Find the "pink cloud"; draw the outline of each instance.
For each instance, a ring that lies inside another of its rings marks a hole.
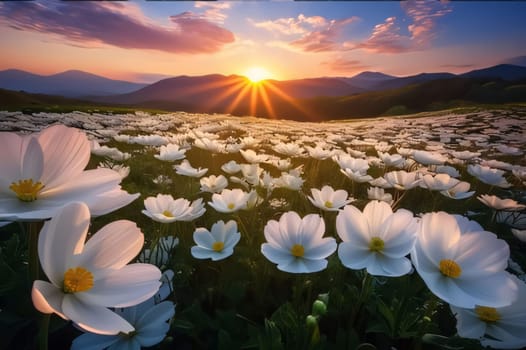
[[[289,45],[293,48],[308,52],[321,52],[339,50],[343,49],[342,43],[339,42],[339,37],[345,26],[359,19],[356,17],[351,17],[340,20],[329,20],[321,16],[306,16],[301,14],[296,17],[282,18],[259,22],[249,21],[256,27],[265,29],[282,35],[293,36],[300,36],[299,38],[289,42]]]
[[[291,42],[290,45],[301,49],[307,52],[313,52],[336,51],[343,49],[343,45],[338,40],[343,29],[347,25],[357,20],[357,17],[351,17],[341,20],[332,20],[324,26],[320,30],[308,32],[299,39]]]
[[[185,53],[189,54],[217,52],[225,45],[234,41],[234,35],[229,31],[210,21],[205,17],[189,12],[182,13],[170,17],[171,26],[162,26],[154,23],[144,16],[137,6],[130,3],[86,1],[51,2],[44,3],[36,2],[5,2],[0,8],[0,21],[15,29],[27,31],[32,31],[57,35],[68,40],[71,44],[82,45],[105,44],[130,49],[148,49],[176,53]]]
[[[371,67],[364,64],[358,60],[347,59],[342,57],[339,57],[329,61],[322,62],[322,64],[328,66],[331,70],[335,71],[344,72],[348,74],[356,72],[360,72]]]
[[[389,17],[382,23],[375,26],[371,35],[368,39],[354,46],[355,49],[364,49],[375,52],[382,53],[398,53],[421,50],[427,48],[435,37],[435,27],[436,19],[445,15],[451,11],[444,2],[415,0],[408,0],[400,2],[402,7],[412,22],[406,27],[410,35],[401,35],[401,29],[397,24],[396,17]]]

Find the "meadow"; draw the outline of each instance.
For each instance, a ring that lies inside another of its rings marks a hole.
[[[95,233],[109,223],[123,219],[134,221],[146,237],[137,261],[156,265],[164,274],[162,291],[152,305],[171,300],[175,312],[159,322],[167,330],[152,348],[165,349],[446,349],[519,348],[526,345],[526,304],[525,300],[526,238],[526,108],[452,110],[391,117],[313,123],[179,112],[159,114],[141,112],[118,114],[97,112],[43,113],[0,112],[0,132],[16,132],[29,135],[56,123],[84,131],[91,143],[91,155],[87,169],[109,168],[120,173],[122,190],[139,195],[132,203],[110,213],[92,217],[89,232]],[[31,281],[28,275],[29,246],[26,222],[5,222],[0,230],[0,332],[2,348],[30,349],[35,345],[39,314],[31,303]],[[431,278],[427,259],[443,247],[462,255],[455,242],[471,234],[474,238],[469,250],[470,257],[461,271],[452,256],[439,262],[440,280]],[[54,314],[49,325],[49,349],[69,348],[71,342],[85,332]],[[449,285],[444,289],[437,285],[446,280],[458,283],[470,267],[492,258],[496,267],[485,265],[461,288],[465,296]],[[408,247],[396,256],[387,254],[392,233]],[[504,280],[515,285],[512,305],[506,305],[507,292],[494,284]],[[477,303],[492,294],[502,297],[490,306]],[[402,217],[409,218],[397,232],[391,232]],[[368,237],[364,250],[355,246]],[[483,286],[496,291],[480,295]],[[103,345],[104,336],[89,340]],[[128,342],[133,335],[122,335]],[[363,253],[362,260],[352,259]]]

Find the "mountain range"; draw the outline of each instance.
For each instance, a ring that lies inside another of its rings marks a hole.
[[[526,102],[526,66],[501,64],[496,66],[471,71],[456,75],[448,72],[426,73],[403,77],[397,77],[378,72],[363,72],[352,77],[325,77],[279,81],[269,79],[255,86],[244,76],[215,74],[200,76],[181,76],[164,79],[149,85],[109,79],[80,71],[69,71],[49,76],[42,76],[18,70],[0,71],[0,88],[11,90],[62,96],[91,101],[99,105],[104,104],[175,111],[179,110],[204,113],[223,113],[303,120],[320,120],[344,118],[356,116],[372,116],[395,112],[410,112],[445,106],[452,101],[470,101],[484,103]],[[521,63],[520,56],[514,62]]]

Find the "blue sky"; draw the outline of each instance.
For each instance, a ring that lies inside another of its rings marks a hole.
[[[526,55],[526,20],[526,2],[518,1],[357,1],[220,1],[216,2],[158,1],[100,2],[96,1],[64,2],[38,0],[31,2],[0,2],[0,42],[5,52],[0,59],[0,69],[17,68],[41,74],[51,74],[70,69],[78,69],[118,79],[150,81],[166,76],[212,74],[241,74],[254,67],[264,68],[270,78],[291,79],[319,76],[351,76],[366,70],[401,76],[427,72],[449,71],[459,73],[500,63],[510,58]]]

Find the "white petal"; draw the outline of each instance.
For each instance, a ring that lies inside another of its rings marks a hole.
[[[361,245],[369,245],[369,230],[367,222],[362,212],[352,205],[346,205],[343,210],[338,213],[336,220],[336,227],[338,235],[344,242],[352,241]]]
[[[89,333],[85,333],[74,339],[71,345],[71,350],[97,350],[104,349],[109,346],[116,342],[120,337],[116,335],[104,335]]]
[[[216,241],[209,231],[207,229],[203,228],[197,228],[193,234],[193,238],[196,244],[201,247],[209,249],[213,249],[212,248],[213,245]]]
[[[192,247],[191,248],[191,253],[194,258],[199,259],[207,259],[211,258],[214,252],[213,250],[204,248],[199,246],[194,246]]]
[[[41,180],[42,175],[44,168],[44,155],[41,147],[36,138],[31,137],[27,147],[26,151],[22,160],[21,177],[19,180],[26,179],[31,179],[35,182]]]
[[[44,154],[45,166],[42,181],[50,187],[54,187],[60,184],[74,179],[86,168],[90,158],[90,144],[85,134],[78,129],[70,128],[60,125],[56,125],[43,130],[37,138],[42,148]]]
[[[457,320],[457,331],[460,336],[466,338],[478,339],[482,337],[485,333],[487,327],[485,322],[481,320],[475,313],[474,310],[455,307],[456,306],[450,306],[453,314]]]
[[[144,237],[142,233],[135,223],[127,220],[119,220],[110,223],[102,228],[89,239],[85,246],[82,254],[79,258],[79,263],[83,266],[90,268],[101,269],[120,269],[138,255],[144,244]]]
[[[116,334],[120,332],[127,333],[133,331],[135,328],[124,319],[108,309],[102,306],[85,304],[79,300],[73,295],[66,295],[63,301],[63,310],[65,315],[83,329],[92,333],[109,335]]]
[[[354,269],[361,269],[366,267],[370,265],[374,260],[374,254],[368,249],[359,248],[350,242],[343,242],[339,244],[338,251],[338,255],[343,265],[349,268]]]
[[[368,223],[369,227],[369,231],[372,236],[378,236],[382,230],[382,226],[385,220],[392,214],[392,210],[391,206],[382,201],[374,200],[368,203],[363,210],[363,213]]]
[[[61,318],[67,319],[62,312],[62,302],[64,295],[60,289],[56,287],[52,284],[44,281],[35,280],[33,284],[32,292],[31,294],[33,303],[36,309],[43,313],[49,314],[52,313],[57,313]]]
[[[377,275],[395,277],[401,276],[406,274],[410,271],[412,267],[411,263],[408,259],[404,257],[398,258],[393,259],[381,254],[376,254],[376,261],[374,265],[375,266],[374,270],[367,267],[368,272],[373,275]]]
[[[274,246],[269,243],[264,243],[261,247],[261,251],[264,256],[269,260],[274,263],[279,264],[287,264],[295,258],[289,251],[283,248]]]
[[[3,164],[0,168],[0,193],[3,192],[10,193],[9,187],[12,182],[15,181],[21,180],[21,165],[22,159],[29,141],[28,136],[23,137],[15,133],[9,132],[2,132],[0,139],[0,148],[3,152],[0,152],[0,164]]]
[[[305,246],[305,250],[304,259],[311,259],[315,260],[322,259],[326,258],[335,252],[337,248],[337,244],[334,238],[328,237],[321,240],[317,244],[317,245],[308,249]]]
[[[469,279],[482,278],[490,274],[502,271],[507,267],[509,255],[509,245],[503,240],[498,239],[492,234],[483,231],[463,234],[459,241],[459,254],[454,260],[461,266],[463,278],[471,278]]]
[[[100,279],[95,279],[93,287],[87,291],[74,294],[79,298],[86,303],[110,307],[126,307],[138,304],[154,295],[158,290],[161,284],[159,281],[161,277],[161,272],[156,266],[148,264],[135,263],[126,266],[107,275]]]
[[[320,260],[316,260],[300,259],[294,258],[293,260],[287,263],[283,263],[278,265],[278,269],[286,272],[297,273],[311,273],[320,271],[326,268],[328,261],[324,259]]]
[[[39,235],[38,248],[39,256],[42,268],[51,282],[57,286],[62,286],[64,272],[71,267],[69,264],[72,256],[81,253],[83,248],[90,222],[90,214],[87,206],[83,203],[75,202],[64,207],[49,221],[45,223]]]

